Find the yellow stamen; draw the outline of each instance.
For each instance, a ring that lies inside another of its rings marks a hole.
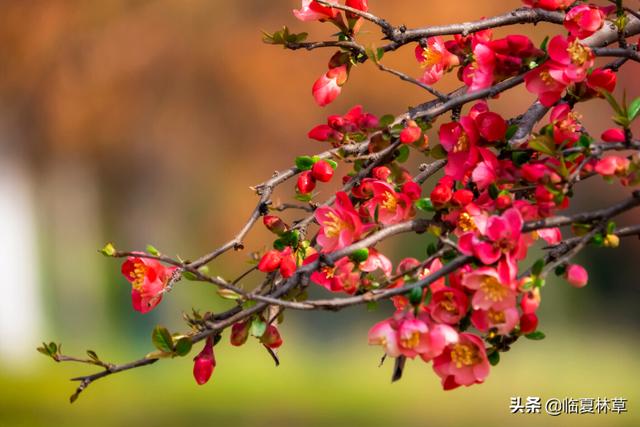
[[[328,212],[327,216],[330,220],[323,223],[324,227],[324,232],[327,237],[332,238],[338,236],[340,232],[344,229],[348,227],[347,223],[341,219],[333,212]]]
[[[464,212],[460,214],[458,221],[458,225],[461,230],[465,232],[472,231],[476,230],[477,228],[473,219],[467,212]]]
[[[490,321],[494,324],[502,324],[506,322],[506,318],[504,312],[502,311],[498,311],[491,309],[488,312],[488,317]]]
[[[387,210],[393,212],[396,210],[397,206],[397,200],[391,192],[387,191],[384,195],[384,200],[382,204],[383,207]]]
[[[415,331],[407,338],[401,338],[401,343],[404,348],[408,348],[410,349],[414,348],[418,345],[420,340],[420,336],[419,332]]]
[[[567,51],[573,64],[580,66],[584,64],[589,58],[589,52],[588,48],[583,45],[576,39],[569,44]]]
[[[422,56],[425,60],[421,64],[422,67],[426,67],[436,65],[442,61],[442,54],[436,50],[431,48],[427,48],[423,50]]]
[[[454,345],[453,349],[451,351],[451,359],[455,364],[457,368],[461,368],[464,366],[471,366],[476,364],[480,362],[481,360],[478,354],[478,349],[467,344],[461,344],[459,343]]]
[[[480,288],[485,295],[487,299],[488,299],[494,302],[502,301],[506,297],[507,293],[507,289],[495,278],[491,276],[486,276],[482,281]]]

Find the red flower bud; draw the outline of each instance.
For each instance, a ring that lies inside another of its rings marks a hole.
[[[407,181],[402,187],[402,193],[406,194],[410,199],[414,201],[420,198],[422,190],[422,188],[416,182],[412,181]]]
[[[523,313],[527,314],[534,313],[538,308],[540,304],[540,293],[537,288],[534,290],[523,294],[520,304],[521,310],[522,308]]]
[[[417,141],[422,136],[422,131],[420,127],[418,127],[416,123],[412,121],[410,121],[407,127],[402,130],[400,134],[400,141],[404,144],[410,144]]]
[[[474,195],[472,191],[464,189],[454,191],[452,198],[452,202],[460,206],[465,206],[473,201]]]
[[[373,169],[372,174],[373,177],[379,180],[383,181],[387,181],[387,180],[391,174],[391,170],[387,167],[385,166],[381,166]]]
[[[288,230],[288,226],[282,220],[282,219],[277,216],[273,215],[265,215],[263,218],[263,222],[267,229],[276,234],[280,235]]]
[[[260,261],[258,265],[258,270],[267,273],[273,272],[279,268],[282,260],[282,256],[280,252],[276,250],[270,250],[264,254]]]
[[[281,253],[281,262],[279,267],[282,277],[286,279],[290,277],[295,273],[297,266],[294,254],[293,253],[291,247],[286,247]]]
[[[619,128],[611,128],[606,130],[602,133],[601,138],[606,142],[625,142],[625,137],[624,130]]]
[[[193,374],[196,381],[199,385],[205,384],[210,378],[216,365],[216,363],[213,351],[213,338],[208,337],[203,349],[194,359],[194,363]]]
[[[538,325],[538,316],[534,313],[526,313],[521,316],[520,321],[520,329],[522,334],[527,334],[531,333],[535,331]]]
[[[298,176],[297,187],[299,192],[303,194],[307,194],[313,191],[316,185],[315,180],[311,174],[311,171],[304,171]]]
[[[283,341],[277,328],[277,327],[271,324],[269,325],[264,333],[260,339],[263,344],[272,349],[278,348],[282,345]]]
[[[329,182],[334,174],[334,170],[330,163],[324,160],[318,160],[313,166],[311,170],[311,177],[321,182]]]
[[[505,194],[501,194],[496,198],[495,202],[497,208],[502,210],[506,209],[510,207],[512,203],[512,201],[511,197]]]
[[[441,205],[445,204],[451,200],[452,196],[452,190],[450,187],[443,185],[439,184],[435,186],[430,195],[432,203],[435,205]]]
[[[230,341],[233,346],[240,346],[244,344],[247,340],[249,333],[251,323],[248,321],[244,321],[240,322],[237,322],[232,325],[231,332]]]

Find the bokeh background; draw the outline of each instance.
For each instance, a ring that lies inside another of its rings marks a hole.
[[[0,17],[0,411],[0,426],[60,426],[279,425],[447,426],[520,424],[527,425],[639,425],[640,419],[639,315],[638,240],[625,240],[620,250],[590,249],[580,259],[590,267],[591,283],[580,291],[552,279],[544,289],[540,328],[548,335],[543,342],[518,342],[483,385],[444,393],[429,365],[416,361],[408,364],[403,381],[390,385],[390,364],[378,369],[380,350],[366,346],[367,328],[390,312],[384,304],[373,313],[360,306],[341,313],[288,313],[282,328],[285,340],[278,369],[257,344],[234,349],[224,343],[216,348],[218,365],[211,382],[199,388],[192,379],[190,358],[163,362],[96,382],[73,406],[67,400],[75,386],[68,378],[92,371],[85,366],[57,365],[34,352],[41,340],[62,341],[66,353],[81,354],[89,347],[107,360],[124,362],[151,351],[150,330],[157,323],[181,329],[180,311],[222,309],[225,303],[206,285],[182,282],[152,314],[144,316],[131,310],[128,285],[119,274],[119,263],[95,252],[108,240],[119,248],[140,249],[150,242],[165,252],[192,259],[232,236],[252,209],[256,198],[248,188],[291,164],[295,156],[323,150],[323,145],[306,139],[306,132],[329,114],[341,114],[357,102],[375,114],[398,113],[429,98],[427,94],[366,64],[355,69],[339,100],[324,109],[316,107],[310,94],[311,83],[324,72],[331,51],[293,52],[261,43],[261,30],[273,31],[286,23],[294,32],[308,31],[312,40],[328,36],[332,29],[318,23],[302,24],[290,14],[297,0],[110,0],[104,1],[26,0],[2,2]],[[517,0],[396,1],[370,0],[371,10],[395,23],[413,26],[459,22],[500,13],[520,5]],[[627,397],[629,413],[621,415],[509,415],[509,397]],[[595,208],[625,197],[625,190],[593,179],[582,187],[572,209]],[[250,251],[265,248],[267,235],[259,229],[247,240],[247,253],[226,254],[210,266],[216,274],[230,276],[245,267]],[[578,106],[594,135],[609,126],[611,114],[603,100]],[[518,88],[491,102],[492,107],[506,116],[518,115],[533,99]],[[404,255],[424,256],[426,244],[423,237],[390,241],[386,247],[395,261]],[[409,46],[383,59],[385,63],[416,76],[421,73]],[[632,62],[620,73],[618,86],[639,97],[638,65]],[[539,44],[552,27],[515,27]],[[377,29],[365,24],[363,38],[380,46]],[[454,75],[441,82],[442,91],[458,86]],[[620,219],[620,223],[638,222],[637,211]],[[287,186],[277,196],[284,198],[292,194]]]

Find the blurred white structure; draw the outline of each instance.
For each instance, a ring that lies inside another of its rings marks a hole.
[[[42,304],[38,278],[40,263],[38,262],[37,227],[31,177],[20,162],[14,156],[8,156],[0,154],[0,330],[0,359],[4,365],[17,366],[22,365],[36,356],[35,347],[41,338],[42,314]]]

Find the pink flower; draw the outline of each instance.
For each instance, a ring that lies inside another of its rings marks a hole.
[[[337,260],[333,266],[324,266],[319,270],[312,273],[310,277],[311,281],[323,287],[332,292],[345,292],[349,294],[354,294],[358,289],[361,283],[361,274],[354,263],[347,257],[344,257]],[[314,254],[307,258],[304,263],[307,264],[314,261],[318,258],[318,254]]]
[[[581,266],[577,264],[571,264],[566,268],[565,277],[568,283],[574,287],[579,288],[586,286],[588,279],[588,274],[586,270]]]
[[[429,304],[429,312],[431,316],[436,322],[452,325],[457,324],[467,313],[469,303],[466,294],[460,290],[455,288],[444,288],[437,291],[433,292],[431,300]]]
[[[481,267],[462,276],[462,285],[465,287],[474,291],[471,303],[474,310],[490,310],[488,309],[501,310],[515,306],[516,300],[516,293],[513,289],[512,282],[506,282],[509,284],[503,284],[500,280],[498,273],[495,269],[488,267]]]
[[[561,230],[557,227],[553,228],[538,229],[535,233],[541,238],[546,241],[547,244],[552,245],[558,244],[562,241],[562,237]]]
[[[602,140],[606,142],[625,142],[626,138],[625,135],[624,130],[619,128],[611,128],[604,131],[601,136]]]
[[[462,80],[468,87],[468,93],[474,92],[492,86],[494,79],[495,57],[493,50],[487,45],[482,43],[477,43],[473,49],[473,62],[465,67],[462,74]]]
[[[360,263],[359,267],[361,271],[368,272],[373,272],[377,270],[381,270],[386,277],[390,277],[392,272],[393,267],[391,261],[384,255],[375,249],[369,247],[369,254],[368,258],[364,261]]]
[[[599,160],[596,164],[594,168],[595,172],[601,175],[606,177],[618,175],[618,176],[622,176],[626,175],[630,162],[627,158],[620,156],[612,155]]]
[[[142,313],[147,313],[157,306],[161,301],[163,293],[169,280],[177,267],[166,267],[156,260],[136,257],[128,257],[122,266],[121,271],[127,280],[131,283],[132,287],[131,295],[133,308]]]
[[[488,219],[483,240],[473,232],[460,236],[459,245],[463,253],[477,257],[483,264],[490,265],[498,262],[498,270],[501,282],[510,283],[517,275],[517,261],[526,257],[527,248],[521,233],[523,222],[520,212],[514,208],[510,208],[500,216],[492,216]]]
[[[440,142],[448,155],[447,157],[448,161],[445,167],[445,174],[456,180],[462,180],[466,174],[474,168],[478,159],[478,151],[476,146],[479,136],[474,120],[469,117],[464,116],[457,122],[453,122],[442,124],[439,130],[439,136]]]
[[[600,29],[603,26],[605,15],[599,7],[594,5],[581,4],[567,11],[564,21],[565,28],[574,36],[580,39],[586,38],[590,36]]]
[[[416,46],[415,52],[416,58],[422,67],[424,67],[424,74],[420,80],[425,83],[430,85],[435,83],[441,79],[445,71],[448,71],[455,66],[459,65],[459,60],[457,56],[449,52],[446,48],[442,37],[439,36],[435,37],[431,37],[427,39],[427,46],[425,49],[420,45]]]
[[[472,325],[482,332],[487,332],[494,327],[499,335],[508,335],[518,323],[520,318],[518,311],[515,307],[510,307],[500,310],[491,309],[487,310],[477,310],[472,313],[471,319]]]
[[[552,77],[552,72],[557,73],[559,66],[552,63],[546,63],[528,72],[525,76],[525,86],[528,91],[537,95],[541,104],[547,107],[551,107],[555,103],[561,98],[562,93],[569,84],[563,81],[559,81]]]
[[[342,65],[337,67],[329,69],[329,71],[318,79],[314,84],[312,88],[312,93],[318,106],[325,106],[332,102],[340,94],[342,87],[346,82],[348,77],[348,70],[347,65]]]
[[[562,67],[549,69],[550,75],[559,82],[567,84],[574,82],[580,82],[586,79],[588,70],[594,65],[594,54],[588,46],[581,44],[577,38],[573,37],[566,38],[559,35],[552,38],[548,46],[548,50],[551,60]]]
[[[386,355],[392,357],[397,357],[401,355],[398,340],[398,332],[391,324],[396,322],[392,319],[387,319],[376,324],[371,328],[368,334],[368,343],[371,345],[379,345],[383,346]]]
[[[485,148],[477,148],[482,157],[482,161],[478,162],[472,173],[472,181],[475,182],[480,190],[485,189],[497,181],[500,166],[497,158],[493,152]]]
[[[574,3],[574,0],[523,0],[523,3],[531,7],[544,9],[549,10],[556,10],[565,9],[569,7],[570,5]]]
[[[566,142],[574,143],[579,139],[581,126],[580,122],[581,116],[576,112],[571,110],[571,105],[564,103],[554,107],[550,115],[550,120],[553,125],[553,134],[555,142],[559,144]]]
[[[393,224],[404,221],[413,215],[413,205],[412,201],[406,194],[396,192],[391,185],[386,182],[380,181],[373,181],[371,184],[371,189],[373,193],[373,197],[364,205],[372,218],[376,218],[379,223],[386,225]]]
[[[336,200],[333,208],[326,206],[321,207],[316,210],[314,216],[320,227],[317,240],[325,252],[329,252],[346,247],[359,239],[363,233],[367,231],[370,227],[369,225],[363,225],[358,214],[355,210],[351,201],[345,192],[338,192],[336,195]]]
[[[458,335],[458,341],[448,346],[441,355],[436,357],[434,360],[433,368],[437,375],[441,377],[443,388],[447,390],[453,389],[462,385],[467,386],[478,383],[482,383],[489,373],[490,367],[482,340],[475,335],[468,333],[462,333]]]
[[[301,8],[297,10],[293,10],[294,15],[301,21],[312,21],[317,20],[322,22],[328,20],[335,19],[339,14],[339,10],[321,5],[314,0],[302,0],[302,4]],[[329,3],[337,4],[338,0],[328,0]]]
[[[194,359],[193,375],[198,385],[202,385],[208,382],[216,365],[216,362],[213,351],[213,338],[208,337],[203,349]]]

